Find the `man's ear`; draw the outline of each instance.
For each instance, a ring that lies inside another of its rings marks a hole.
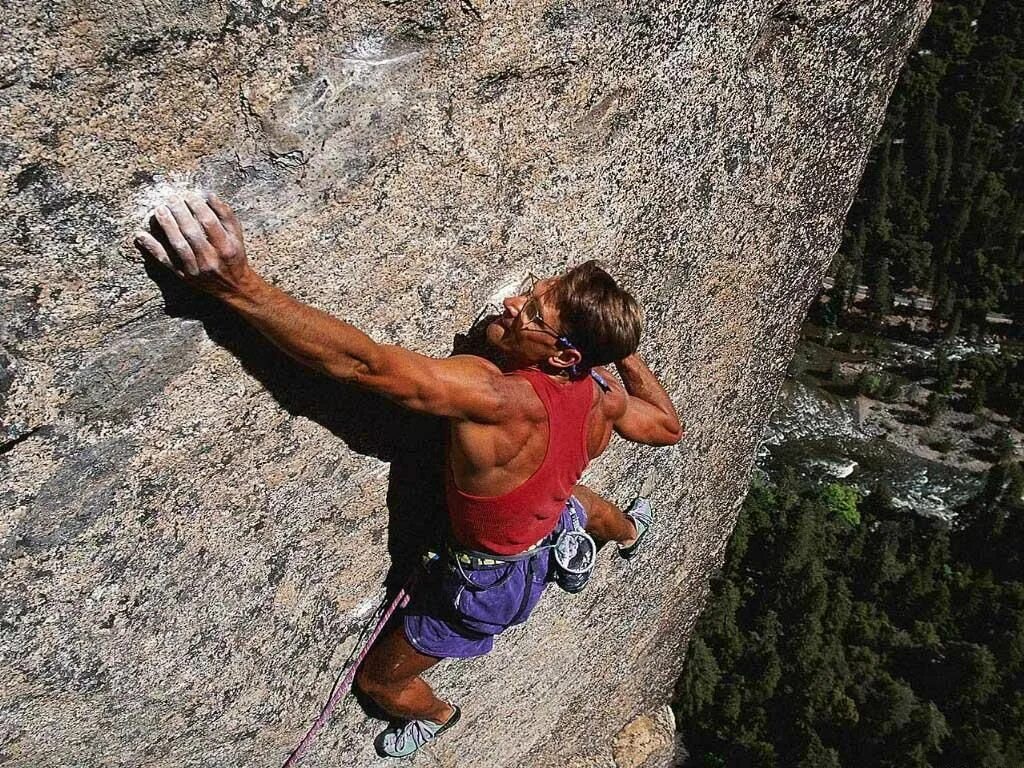
[[[548,363],[554,368],[561,370],[571,369],[582,361],[582,355],[579,350],[573,347],[567,347],[560,350],[558,354],[548,358]]]

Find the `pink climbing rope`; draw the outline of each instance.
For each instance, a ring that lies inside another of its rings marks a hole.
[[[378,621],[359,654],[343,677],[337,681],[326,703],[317,718],[281,768],[293,768],[297,765],[319,733],[329,720],[337,704],[351,687],[358,669],[384,627],[397,609],[406,606],[410,600],[409,590],[414,579],[410,579],[397,594]]]

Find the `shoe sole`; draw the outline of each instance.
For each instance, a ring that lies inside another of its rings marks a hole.
[[[624,560],[629,560],[633,558],[642,544],[647,534],[653,526],[654,520],[654,514],[653,507],[651,507],[651,520],[643,531],[639,532],[635,541],[628,547],[619,547],[617,550],[620,557]],[[638,520],[627,513],[626,514],[632,519],[639,530]]]
[[[421,749],[434,741],[441,735],[455,725],[461,717],[461,709],[456,705],[452,704],[454,712],[450,718],[438,730],[429,741],[423,743],[407,755],[393,755],[385,752],[375,738],[374,743],[374,749],[378,756],[382,758],[393,759],[408,759]]]

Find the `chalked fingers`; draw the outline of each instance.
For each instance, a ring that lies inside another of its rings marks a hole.
[[[229,237],[220,220],[201,195],[192,193],[185,197],[185,202],[194,217],[200,224],[209,242],[218,253],[222,253],[229,245]]]
[[[172,211],[167,205],[161,205],[156,210],[154,215],[164,234],[171,249],[168,255],[175,266],[175,271],[192,276],[197,276],[199,272],[196,256],[186,238],[182,232]]]
[[[173,196],[154,210],[149,233],[141,229],[134,234],[135,244],[143,254],[167,268],[191,286],[221,298],[227,298],[253,284],[255,274],[248,263],[241,237],[241,229],[229,206],[213,196],[209,200],[198,194],[189,194],[182,196]]]
[[[157,239],[147,232],[139,230],[134,233],[134,243],[143,255],[159,263],[166,268],[171,271],[181,275],[180,271],[173,264],[164,248]]]
[[[181,234],[187,243],[193,255],[194,271],[189,269],[186,262],[186,272],[192,276],[197,276],[201,273],[216,271],[218,260],[218,254],[208,238],[202,226],[182,199],[175,197],[170,200],[168,206]]]
[[[242,230],[237,218],[229,205],[221,200],[215,193],[211,192],[207,198],[209,205],[217,216],[225,230],[234,237],[240,246],[242,243]]]

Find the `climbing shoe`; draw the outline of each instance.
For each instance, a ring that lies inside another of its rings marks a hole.
[[[412,720],[400,725],[392,726],[377,736],[374,743],[377,752],[380,756],[398,758],[409,756],[456,724],[460,718],[462,712],[457,705],[452,705],[454,712],[445,723],[440,724],[425,720]]]
[[[626,547],[618,546],[618,553],[623,559],[628,560],[634,557],[643,541],[646,534],[654,522],[654,513],[650,501],[643,497],[637,497],[624,513],[633,521],[637,531],[637,535],[633,543]]]

